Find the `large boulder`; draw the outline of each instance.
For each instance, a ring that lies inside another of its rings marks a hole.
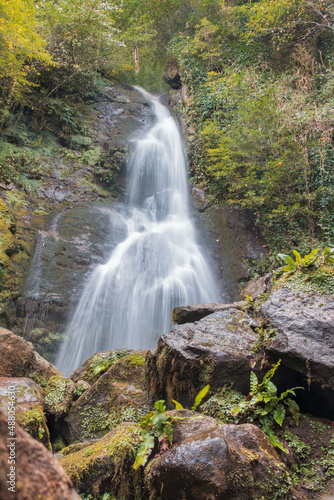
[[[16,420],[32,437],[41,442],[51,451],[50,437],[44,413],[44,399],[43,390],[33,381],[27,378],[2,378],[0,380],[0,408],[7,416],[14,411]]]
[[[34,439],[18,425],[15,426],[16,440],[10,440],[7,416],[0,410],[0,499],[24,500],[29,499],[58,500],[80,500],[80,498],[74,489],[70,480],[59,463],[45,447]],[[9,457],[9,453],[11,457],[10,461],[15,460],[11,463],[8,463]]]
[[[65,425],[62,431],[69,442],[77,440],[82,441],[89,439],[100,437],[120,423],[126,421],[139,421],[143,415],[148,412],[151,399],[146,388],[145,373],[145,357],[146,351],[137,351],[122,357],[99,377],[97,381],[72,404],[65,419]]]
[[[98,441],[73,445],[62,451],[64,456],[60,458],[60,462],[80,493],[92,494],[99,497],[105,493],[110,493],[118,498],[130,498],[141,499],[143,486],[141,470],[135,471],[132,467],[135,460],[135,450],[140,441],[138,425],[130,424],[122,424]]]
[[[54,376],[60,376],[62,375],[58,369],[39,355],[34,349],[32,344],[8,330],[0,327],[0,377],[28,377],[34,379],[40,386],[45,386],[50,378]]]
[[[284,365],[303,374],[308,380],[320,382],[322,386],[334,390],[334,300],[332,296],[328,295],[319,296],[283,288],[272,292],[269,298],[261,307],[262,312],[269,320],[273,327],[277,330],[278,334],[273,340],[267,350],[269,354],[281,359]]]
[[[152,392],[156,397],[161,395],[168,400],[185,397],[193,395],[205,385],[210,384],[213,389],[227,385],[233,384],[233,388],[247,394],[249,390],[249,380],[251,369],[258,373],[260,368],[253,347],[259,338],[250,327],[251,319],[245,312],[232,308],[209,315],[194,323],[179,325],[172,328],[170,332],[160,338],[156,350],[148,353],[147,357],[148,377]],[[181,400],[187,404],[191,401]]]
[[[258,427],[249,424],[239,425],[232,424],[219,426],[211,419],[192,412],[175,412],[175,434],[179,442],[171,449],[153,459],[146,469],[146,480],[153,498],[161,498],[165,500],[173,500],[177,498],[200,500],[220,499],[239,500],[285,498],[303,498],[291,490],[291,482],[287,469],[279,458],[277,453],[263,432]]]

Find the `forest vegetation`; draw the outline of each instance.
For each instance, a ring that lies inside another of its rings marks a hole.
[[[187,92],[187,101],[179,101],[179,110],[186,118],[190,148],[190,169],[193,181],[203,187],[212,203],[229,205],[243,211],[263,234],[273,255],[294,248],[304,254],[313,249],[334,245],[334,154],[333,150],[334,104],[334,7],[331,0],[93,0],[0,0],[0,182],[13,183],[22,188],[27,177],[38,178],[43,175],[43,142],[40,135],[52,119],[66,132],[85,136],[86,132],[80,121],[80,103],[94,99],[102,78],[115,78],[126,83],[141,85],[152,91],[160,92],[166,89],[162,76],[167,61],[177,64]],[[36,135],[29,135],[23,125],[24,117],[34,121]]]

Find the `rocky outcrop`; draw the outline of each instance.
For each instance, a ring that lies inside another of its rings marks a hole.
[[[78,440],[83,441],[89,439],[100,437],[121,422],[128,421],[137,421],[148,412],[151,400],[146,388],[145,375],[145,351],[139,351],[122,357],[104,373],[97,380],[92,386],[73,403],[69,410],[62,430],[68,442]]]
[[[269,499],[275,498],[279,490],[281,498],[304,498],[300,495],[294,497],[288,472],[285,466],[280,460],[274,448],[270,443],[264,433],[256,426],[247,424],[241,425],[218,425],[213,419],[191,412],[171,412],[175,418],[175,432],[174,437],[177,442],[173,448],[153,459],[146,470],[146,480],[154,498],[161,498],[165,500],[172,500],[179,498],[208,500],[213,499],[247,500],[260,498]]]
[[[230,304],[204,304],[183,306],[177,307],[173,309],[172,316],[172,321],[177,324],[193,323],[207,316],[216,312],[233,309],[239,309],[246,302],[237,302]]]
[[[74,398],[75,384],[70,380],[64,377],[55,377],[57,376],[51,378],[48,384],[45,389],[45,394],[46,412],[51,415],[54,415],[58,418],[66,414]]]
[[[48,452],[44,446],[36,441],[18,425],[15,429],[17,441],[8,441],[8,422],[6,417],[2,411],[0,411],[0,498],[5,499],[22,500],[43,498],[43,500],[81,500],[74,489],[70,480],[57,460]],[[10,452],[15,453],[15,462],[9,465],[8,460]],[[12,448],[8,447],[9,443],[15,443]],[[11,486],[15,490],[8,491]]]
[[[283,288],[273,291],[269,298],[261,307],[261,311],[268,319],[273,327],[277,330],[278,334],[267,349],[268,353],[282,360],[283,364],[303,374],[311,382],[312,380],[320,382],[322,386],[334,390],[334,299],[329,295],[318,296]]]
[[[162,395],[169,400],[197,393],[205,384],[210,384],[212,388],[216,388],[232,384],[235,389],[247,394],[249,390],[249,378],[251,370],[258,372],[257,358],[252,349],[258,337],[248,325],[252,320],[245,312],[232,308],[209,315],[197,322],[184,324],[173,327],[170,332],[160,338],[156,351],[149,352],[147,356],[148,375],[152,391],[155,396]]]
[[[20,337],[3,328],[0,328],[0,376],[5,377],[28,377],[33,379],[40,385],[45,386],[50,378],[54,376],[61,376],[59,370],[50,363],[41,357],[34,349],[31,343],[27,342]]]

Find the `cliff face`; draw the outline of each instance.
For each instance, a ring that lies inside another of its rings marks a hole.
[[[92,102],[82,104],[81,110],[86,136],[65,132],[49,117],[48,130],[42,134],[41,146],[48,154],[41,157],[38,172],[31,171],[25,181],[0,185],[1,279],[0,297],[1,311],[1,326],[10,328],[32,342],[42,354],[51,360],[61,338],[67,316],[79,297],[86,276],[97,263],[104,261],[120,237],[115,206],[125,196],[126,162],[131,150],[131,139],[153,119],[153,114],[142,96],[134,89],[113,84],[113,86],[101,86],[99,96]],[[35,126],[27,120],[25,127],[33,135]]]

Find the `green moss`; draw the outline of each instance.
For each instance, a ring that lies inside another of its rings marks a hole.
[[[28,208],[30,205],[27,195],[19,191],[11,191],[6,194],[7,203],[8,202],[11,207],[17,210],[20,209],[24,208]]]
[[[80,412],[82,432],[82,436],[86,439],[90,439],[95,438],[102,435],[106,433],[109,429],[108,412],[103,407],[102,403],[94,403],[94,406],[85,406],[82,412]]]
[[[280,277],[277,280],[274,286],[274,289],[285,287],[291,289],[318,295],[329,294],[334,295],[334,266],[327,264],[321,264],[317,267],[315,266],[301,270],[298,270],[292,273],[285,273]]]
[[[241,403],[246,398],[241,393],[232,390],[231,387],[224,386],[222,389],[209,398],[206,402],[201,405],[201,413],[216,418],[219,422],[224,423],[228,423],[235,422],[235,418],[231,414],[231,410]]]
[[[145,365],[145,357],[139,354],[131,354],[133,355],[128,355],[126,358],[126,365],[129,366],[138,366],[140,367]]]
[[[73,382],[70,380],[63,377],[54,376],[50,379],[48,384],[45,390],[45,401],[49,408],[49,411],[59,416],[65,412],[67,408],[69,399],[73,398],[72,397],[73,389]]]
[[[69,454],[63,457],[60,461],[61,464],[79,492],[86,491],[89,484],[89,490],[95,495],[100,495],[106,491],[121,499],[132,498],[141,499],[143,487],[141,475],[141,471],[134,471],[132,468],[140,441],[139,433],[139,426],[127,425],[121,425],[114,432],[109,434],[99,441],[80,450]]]
[[[298,427],[284,428],[280,433],[280,438],[285,440],[290,452],[291,465],[290,466],[292,479],[295,485],[307,491],[311,491],[320,495],[326,493],[334,480],[334,430],[330,422],[324,423],[315,418],[311,418],[302,416]]]
[[[58,435],[56,439],[52,442],[52,451],[55,452],[59,452],[63,449],[65,448],[66,444],[62,436]]]
[[[61,451],[62,455],[66,456],[72,453],[75,453],[91,445],[91,441],[87,441],[89,442],[77,443],[75,443],[61,449]]]
[[[85,369],[80,378],[85,381],[92,385],[97,381],[100,376],[104,373],[120,359],[128,354],[128,351],[124,350],[125,351],[116,351],[109,353],[100,353],[95,355],[87,361],[87,365]]]
[[[147,415],[151,409],[146,405],[137,408],[131,405],[125,406],[127,407],[122,407],[118,410],[112,410],[109,414],[108,421],[108,425],[109,429],[112,429],[121,423],[128,422],[140,422],[143,416]]]
[[[46,424],[45,416],[41,408],[36,408],[21,412],[17,412],[16,418],[18,423],[35,439],[43,443],[47,447],[49,451],[52,451],[50,440],[50,436],[48,428]]]
[[[36,371],[29,374],[29,378],[31,379],[39,385],[44,388],[46,388],[48,384],[48,380],[45,375],[42,375],[38,374]]]

